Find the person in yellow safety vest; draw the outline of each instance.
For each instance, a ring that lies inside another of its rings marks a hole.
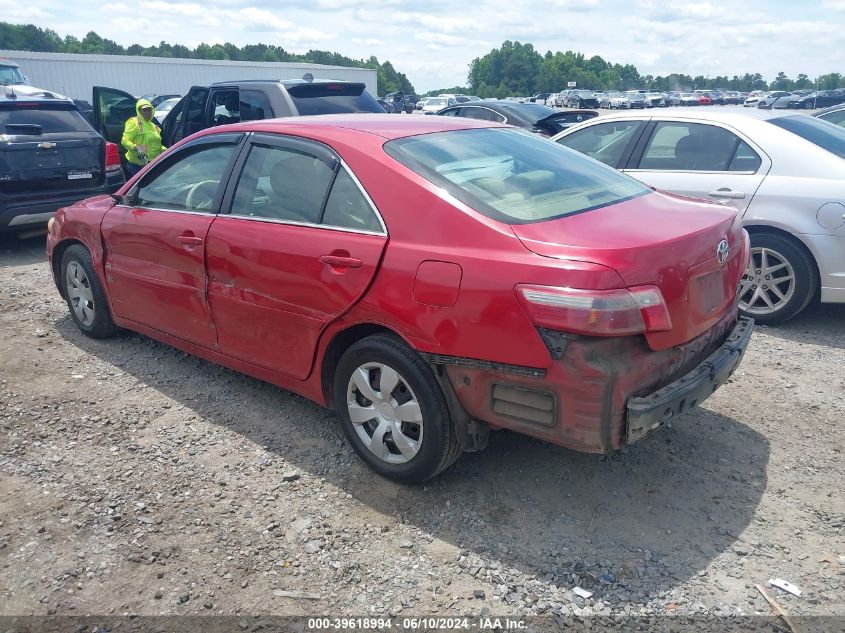
[[[167,148],[162,146],[161,131],[158,125],[152,120],[155,112],[151,102],[145,99],[139,99],[136,104],[136,110],[137,116],[129,118],[126,122],[121,143],[126,152],[125,156],[128,164],[129,177],[134,176],[144,165],[153,160]]]

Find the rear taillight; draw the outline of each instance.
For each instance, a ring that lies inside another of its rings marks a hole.
[[[521,284],[516,286],[517,297],[526,309],[536,325],[566,332],[597,336],[611,336],[670,330],[672,326],[669,313],[659,288],[652,286],[645,286],[625,289],[605,290],[591,290]]]
[[[105,153],[105,168],[106,172],[113,172],[121,169],[121,164],[119,150],[118,146],[115,144],[110,142],[106,142]]]

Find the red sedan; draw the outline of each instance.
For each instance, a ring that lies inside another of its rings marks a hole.
[[[712,100],[710,96],[703,94],[698,94],[698,99],[699,105],[710,105],[712,104]]]
[[[50,224],[47,250],[57,286],[81,332],[99,339],[129,329],[290,390],[336,410],[344,433],[360,456],[378,473],[402,482],[419,482],[442,472],[464,451],[484,448],[491,429],[510,429],[577,450],[606,453],[642,438],[670,418],[696,406],[729,377],[744,353],[754,324],[737,316],[736,291],[748,257],[748,240],[733,209],[657,192],[579,153],[506,126],[463,118],[336,115],[250,122],[205,130],[177,144],[112,196],[95,197],[60,210]]]

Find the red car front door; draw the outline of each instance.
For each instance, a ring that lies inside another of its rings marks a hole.
[[[124,200],[106,213],[101,226],[105,249],[106,282],[113,310],[116,316],[139,323],[187,341],[217,350],[217,338],[206,299],[205,240],[216,214],[241,135],[216,135],[211,142],[203,141],[187,146],[149,170],[130,191]]]
[[[298,379],[305,379],[310,373],[318,337],[325,326],[352,306],[365,291],[377,270],[387,238],[383,224],[361,186],[326,146],[276,135],[255,135],[243,163],[241,175],[226,204],[232,213],[219,215],[210,229],[207,243],[208,295],[222,353]]]

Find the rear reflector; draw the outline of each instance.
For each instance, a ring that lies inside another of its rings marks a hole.
[[[625,335],[671,329],[671,320],[665,302],[659,289],[653,286],[645,286],[625,289],[605,290],[590,290],[530,285],[517,285],[516,290],[518,298],[526,309],[536,325],[566,332],[597,336]]]
[[[554,395],[548,392],[500,384],[494,384],[492,391],[492,408],[495,413],[534,424],[546,426],[553,426],[557,423],[556,410],[556,401]]]
[[[106,142],[105,153],[105,168],[107,172],[113,172],[118,170],[121,168],[121,164],[118,146],[115,144],[110,142]]]

